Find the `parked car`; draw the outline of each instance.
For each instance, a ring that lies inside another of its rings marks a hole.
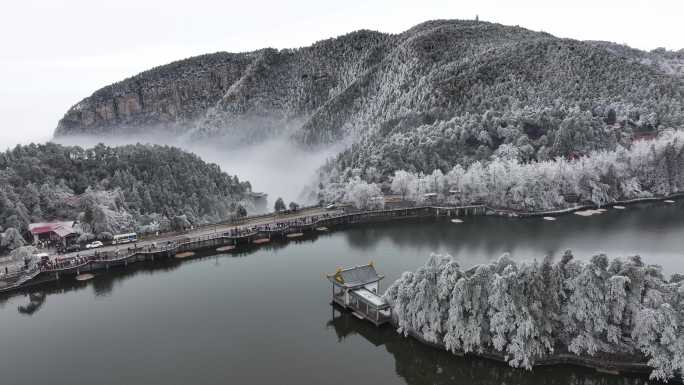
[[[104,244],[100,241],[95,241],[86,245],[86,249],[90,249],[102,247],[103,245]]]

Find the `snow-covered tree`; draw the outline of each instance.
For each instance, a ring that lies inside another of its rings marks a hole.
[[[586,262],[574,259],[568,250],[556,263],[549,256],[542,262],[514,262],[506,254],[494,262],[464,270],[449,256],[432,255],[424,266],[413,272],[406,272],[388,288],[384,295],[390,304],[398,325],[398,331],[405,335],[412,334],[459,354],[465,352],[499,354],[513,367],[531,368],[537,360],[551,356],[559,349],[581,356],[605,358],[615,354],[614,359],[627,356],[646,361],[653,368],[652,377],[665,380],[681,373],[684,365],[684,280],[677,274],[669,281],[663,277],[659,267],[646,265],[637,257],[610,260],[606,255],[596,255]]]
[[[286,206],[284,200],[280,197],[278,197],[275,202],[274,207],[275,212],[278,212],[286,210]]]
[[[224,173],[218,166],[206,163],[196,156],[173,147],[145,145],[132,145],[113,147],[99,145],[89,149],[48,143],[41,145],[18,146],[0,154],[0,226],[6,228],[13,227],[23,233],[31,221],[54,220],[80,220],[83,232],[132,232],[151,214],[173,216],[177,212],[186,213],[194,222],[203,223],[228,219],[234,214],[233,204],[245,202],[245,208],[250,206],[250,185]]]
[[[189,228],[190,228],[191,224],[188,220],[187,216],[185,215],[176,215],[178,216],[174,216],[171,220],[171,226],[174,231],[183,231]]]
[[[14,228],[7,228],[0,236],[0,250],[12,251],[16,249],[25,245],[26,243],[20,232]]]
[[[357,177],[353,177],[347,184],[345,188],[344,200],[352,203],[356,208],[363,209],[376,209],[384,207],[384,200],[380,188],[375,184],[369,184]]]
[[[415,175],[404,170],[396,170],[392,178],[391,189],[395,194],[401,195],[402,199],[406,199],[406,197],[410,195],[412,191],[415,187],[416,179]]]
[[[23,263],[29,266],[37,262],[35,256],[37,249],[32,246],[22,246],[11,251],[10,257],[13,261]]]
[[[406,199],[422,203],[426,193],[437,193],[440,200],[458,204],[485,203],[493,207],[527,211],[562,209],[574,204],[566,202],[565,197],[570,194],[578,195],[581,201],[590,201],[599,206],[620,200],[666,195],[684,189],[684,131],[665,132],[657,139],[647,142],[635,141],[629,149],[617,145],[614,151],[595,151],[573,160],[561,158],[523,163],[519,160],[513,147],[502,145],[499,151],[486,160],[473,162],[467,169],[457,164],[445,174],[439,169],[434,169],[430,174],[397,170],[392,177],[391,190]],[[340,174],[340,179],[333,184],[322,185],[323,194],[331,197],[344,195],[336,192],[340,185],[348,187],[351,179],[345,179],[344,174]]]

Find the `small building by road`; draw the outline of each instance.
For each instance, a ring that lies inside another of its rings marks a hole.
[[[55,222],[33,223],[29,225],[29,231],[33,238],[33,244],[35,245],[41,242],[52,245],[65,247],[80,235],[74,228],[76,222],[72,221],[64,221],[62,222]]]

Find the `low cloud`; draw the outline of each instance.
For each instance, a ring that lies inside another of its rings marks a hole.
[[[144,137],[137,135],[131,138],[111,136],[102,137],[88,136],[73,136],[56,138],[54,141],[61,144],[91,147],[99,143],[113,146],[140,143],[148,143],[174,146],[195,153],[205,161],[218,164],[223,171],[231,175],[237,175],[241,180],[250,182],[254,191],[269,193],[269,206],[280,196],[287,202],[296,201],[303,204],[310,203],[302,201],[301,191],[314,179],[315,173],[327,159],[342,151],[343,145],[312,148],[306,148],[291,142],[289,135],[283,135],[257,143],[245,144],[227,143],[223,140],[218,144],[182,141],[178,139],[164,140],[158,135]]]

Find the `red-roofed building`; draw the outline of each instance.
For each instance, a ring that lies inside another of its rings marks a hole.
[[[36,244],[39,242],[44,241],[55,243],[60,243],[65,247],[70,239],[79,235],[74,228],[75,222],[71,221],[66,222],[33,223],[29,225],[29,230],[33,237],[33,243]]]

